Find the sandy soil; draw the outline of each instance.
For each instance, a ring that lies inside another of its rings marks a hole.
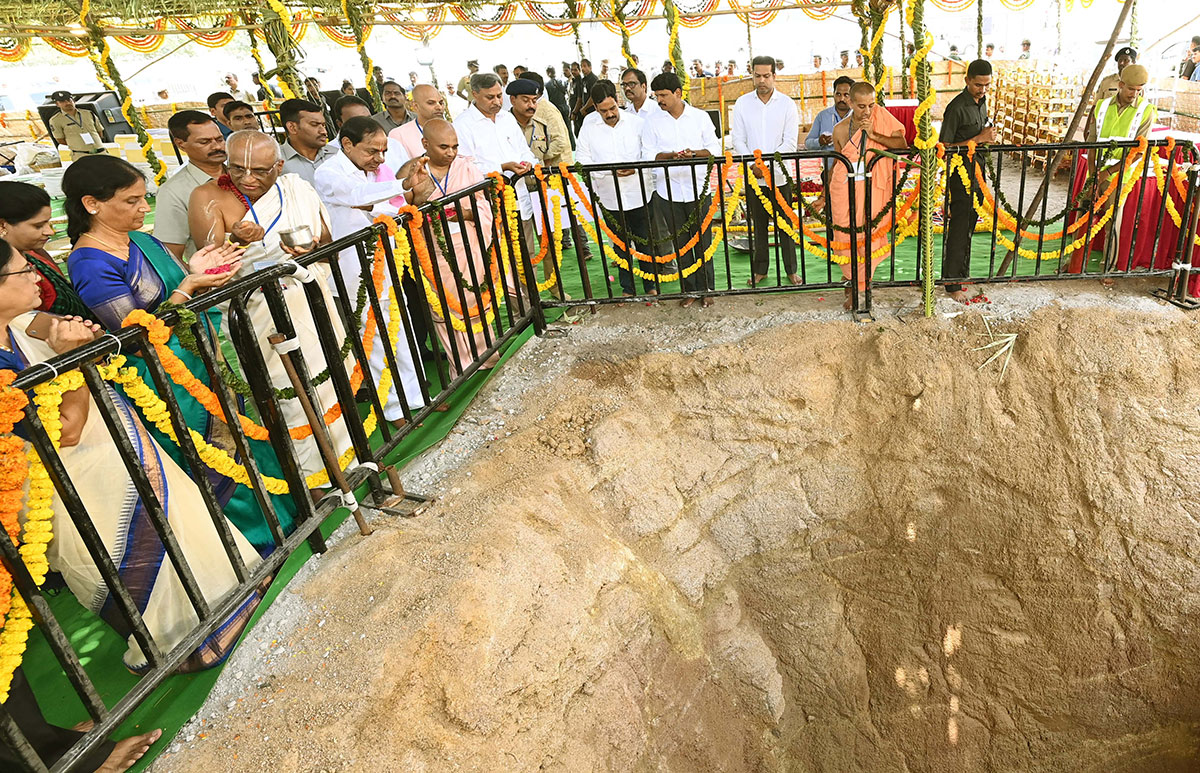
[[[989,289],[992,334],[1016,334],[1006,373],[979,348],[991,342],[980,309],[927,321],[913,316],[913,291],[883,291],[876,323],[842,322],[813,296],[722,301],[713,311],[636,307],[604,310],[560,338],[535,341],[510,362],[450,438],[404,471],[409,485],[440,497],[419,519],[380,521],[369,539],[348,532],[285,593],[233,659],[205,708],[152,769],[159,771],[922,771],[1193,771],[1200,765],[1200,622],[1200,440],[1200,333],[1194,320],[1134,293],[1100,293],[1092,283]]]

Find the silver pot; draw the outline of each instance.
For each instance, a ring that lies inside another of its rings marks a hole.
[[[288,247],[296,249],[306,249],[312,246],[315,240],[311,228],[306,225],[302,225],[295,228],[280,231],[280,238],[282,243]]]

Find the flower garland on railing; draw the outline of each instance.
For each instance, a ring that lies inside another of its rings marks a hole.
[[[53,536],[53,486],[38,454],[32,447],[22,455],[23,440],[7,433],[0,446],[3,476],[0,480],[0,499],[5,531],[14,544],[18,544],[16,513],[20,511],[21,488],[27,475],[29,487],[25,505],[26,516],[19,552],[33,582],[40,587],[50,568],[45,554]],[[3,630],[0,634],[0,702],[6,701],[14,671],[21,663],[27,644],[29,630],[33,627],[32,615],[24,598],[12,586],[11,578],[3,571],[6,582],[3,594],[7,608]],[[64,393],[83,387],[83,375],[76,370],[35,387],[33,400],[39,417],[55,449],[60,446],[62,427],[60,408]],[[4,385],[3,406],[0,410],[0,431],[11,433],[15,424],[22,416],[21,408],[28,403],[25,394],[10,387],[14,376],[10,370],[0,374],[0,382]]]
[[[693,230],[699,213],[694,209],[689,212],[685,221],[676,228],[673,233],[663,234],[653,238],[649,237],[644,238],[630,233],[630,235],[637,246],[650,247],[656,241],[661,243],[672,242]],[[698,199],[702,199],[710,195],[712,181],[714,176],[712,173],[716,158],[715,156],[709,156],[706,161],[706,168],[703,182]],[[582,175],[584,181],[589,189],[592,185],[591,171],[585,169],[582,163],[576,162],[574,166],[575,173]],[[732,164],[730,159],[726,164]]]
[[[640,263],[647,260],[652,256],[645,256],[641,253],[634,253],[638,258],[639,263],[633,265],[616,253],[610,242],[604,242],[603,247],[606,257],[611,263],[645,280],[663,283],[681,280],[696,272],[706,263],[711,261],[721,241],[723,233],[721,227],[713,225],[710,244],[699,261],[695,261],[688,267],[671,274],[645,272],[640,267]],[[568,198],[568,202],[589,239],[601,245],[598,233],[590,220],[583,217],[579,210],[579,203],[573,198]],[[689,242],[691,247],[685,250],[680,250],[680,255],[686,254],[698,243],[699,235]]]
[[[124,367],[126,361],[123,356],[116,356],[99,369],[102,377],[122,386],[129,397],[141,411],[145,419],[178,444],[165,402],[142,379],[135,368]],[[251,486],[247,470],[223,450],[209,444],[198,432],[188,429],[203,464],[244,486]],[[167,369],[174,381],[184,387],[215,417],[224,422],[224,414],[218,409],[214,414],[209,398],[216,401],[216,396],[190,373],[174,373]],[[159,319],[160,327],[134,311],[126,321],[147,327],[148,337],[168,369],[161,350],[170,336],[170,329]],[[388,334],[390,342],[398,340],[401,317],[395,286],[388,288],[389,311]],[[372,280],[378,294],[382,295],[384,282],[384,235],[380,235],[376,245]],[[369,309],[364,327],[364,361],[369,361],[374,342],[376,323],[374,309]],[[263,476],[264,486],[270,494],[288,494],[287,482],[281,479]],[[321,470],[306,479],[307,488],[319,488],[328,484],[328,470]],[[376,387],[377,395],[386,396],[391,387],[392,375],[390,369],[385,368]],[[358,392],[364,378],[361,363],[356,362],[350,381],[351,390]],[[363,424],[365,432],[370,437],[377,425],[377,418],[373,406]],[[312,426],[288,429],[291,436],[298,441],[312,435]],[[340,402],[331,407],[324,416],[325,424],[331,424],[342,414]],[[344,470],[356,454],[351,446],[338,460]],[[266,430],[239,414],[239,419],[245,428],[247,422],[265,434]],[[389,217],[391,228],[398,230]],[[247,430],[247,437],[256,437]],[[180,361],[183,372],[187,367]]]
[[[29,471],[28,460],[23,450],[24,440],[12,434],[15,424],[23,418],[23,409],[29,403],[26,393],[11,386],[16,374],[12,370],[0,371],[0,432],[4,433],[0,440],[0,521],[9,540],[15,545],[19,545],[20,527],[19,516],[22,509],[23,488]],[[8,619],[0,633],[0,704],[6,700],[14,671],[20,665],[27,636],[29,617],[22,598],[14,589],[11,576],[0,566],[0,621]]]
[[[631,245],[627,246],[622,238],[612,231],[602,218],[598,218],[589,203],[587,194],[579,180],[563,162],[559,167],[559,174],[568,180],[588,216],[597,220],[602,230],[618,248],[631,252],[637,260],[645,262],[668,263],[690,252],[697,244],[701,234],[708,230],[720,208],[720,202],[718,197],[713,196],[710,205],[701,222],[698,230],[691,236],[687,242],[674,253],[663,255],[652,255],[638,251]],[[726,162],[732,164],[731,156],[727,153]],[[570,202],[575,205],[575,199],[571,198]]]
[[[167,311],[175,311],[179,316],[179,323],[173,331],[182,346],[197,357],[201,357],[200,348],[191,329],[197,319],[197,315],[185,307],[170,303],[162,303],[156,311],[161,314]],[[217,361],[217,370],[223,382],[237,394],[243,397],[252,397],[256,390],[247,382],[223,358]],[[367,282],[360,282],[355,305],[353,319],[362,319],[367,300]],[[342,360],[349,355],[353,348],[355,332],[347,331],[346,336],[339,350],[339,355]],[[297,397],[294,387],[285,387],[272,390],[278,400],[288,400]],[[319,386],[330,378],[332,370],[328,367],[309,379],[314,387]]]
[[[1087,225],[1089,217],[1079,218],[1062,230],[1048,234],[1028,231],[1018,226],[1018,220],[1003,209],[997,210],[996,201],[989,190],[980,165],[972,163],[975,173],[975,182],[983,200],[976,208],[980,215],[988,220],[996,220],[999,227],[1018,233],[1023,238],[1036,240],[1040,243],[1057,241],[1065,235],[1073,235]],[[1121,181],[1137,164],[1148,150],[1148,140],[1143,137],[1138,140],[1137,148],[1126,159],[1120,174],[1112,174],[1106,188],[1092,206],[1092,212],[1103,206],[1120,187],[1121,191],[1117,207],[1122,206],[1132,187],[1132,183],[1120,186]],[[956,155],[951,164],[950,173],[957,173],[961,179],[966,181],[965,188],[971,190],[970,177],[961,155]],[[1042,253],[1023,249],[1018,251],[1022,256],[1031,259],[1054,260],[1060,252]],[[973,162],[976,148],[974,143],[967,143],[967,160]],[[1113,208],[1109,208],[1104,221],[1111,219]],[[1082,244],[1083,240],[1078,239],[1071,244]],[[1069,253],[1078,247],[1074,247],[1064,252]],[[978,201],[980,197],[973,194],[973,198]],[[1100,229],[1092,229],[1097,234]]]
[[[996,241],[1010,251],[1014,250],[1023,257],[1033,260],[1057,260],[1061,257],[1066,257],[1090,242],[1107,224],[1119,207],[1123,205],[1138,178],[1130,177],[1121,188],[1117,205],[1107,208],[1103,214],[1093,222],[1090,229],[1086,229],[1084,235],[1077,238],[1061,249],[1047,252],[1040,252],[1020,247],[1000,229],[1005,226],[1011,230],[1015,223],[1009,224],[1001,216],[999,227],[995,228]],[[950,162],[949,173],[958,175],[959,179],[966,190],[971,190],[971,180],[962,157],[956,155]],[[973,206],[981,217],[990,218],[995,216],[995,212],[987,207],[973,191],[972,196]],[[1042,242],[1054,241],[1063,237],[1063,231],[1056,234],[1039,237]],[[1070,233],[1082,229],[1089,219],[1080,219],[1069,229]],[[1114,181],[1119,181],[1122,175],[1113,175]],[[1037,233],[1028,238],[1039,239]]]
[[[540,164],[533,168],[541,195],[547,204],[547,212],[551,213],[552,229],[541,228],[539,252],[531,261],[531,266],[540,264],[547,256],[551,257],[549,277],[537,284],[538,291],[543,292],[555,286],[557,282],[562,260],[561,250],[562,238],[562,216],[563,190],[561,186],[561,178],[554,177],[548,187],[554,192],[554,196],[548,195],[544,171]],[[518,278],[522,283],[526,282],[523,262],[517,261]]]
[[[122,323],[123,327],[137,325],[146,329],[149,342],[153,345],[166,371],[174,383],[184,388],[211,416],[225,423],[225,417],[217,397],[208,386],[195,377],[167,345],[172,331],[162,320],[146,311],[138,309],[131,312]],[[376,246],[372,280],[378,295],[382,295],[384,280],[383,236],[380,236]],[[269,434],[265,428],[242,414],[238,414],[238,420],[246,436],[256,440],[269,440]],[[368,313],[364,333],[365,348],[368,358],[373,341],[376,322],[372,308]],[[307,424],[288,429],[292,439],[301,440],[313,434],[311,426]],[[330,425],[341,416],[342,407],[340,403],[336,403],[326,411],[324,418],[326,425]],[[350,379],[352,390],[357,391],[363,379],[363,374],[360,363],[356,363]]]
[[[402,271],[406,272],[415,280],[420,280],[431,309],[438,310],[442,309],[442,297],[437,294],[433,262],[421,227],[425,215],[412,205],[400,209],[400,214],[409,214],[408,229],[401,228],[392,217],[384,215],[377,217],[375,222],[384,224],[389,234],[393,236],[396,246],[394,254],[400,265]],[[460,319],[452,314],[448,321],[458,332],[467,332],[467,324],[462,320],[480,316],[478,304],[465,313],[454,292],[445,292],[444,296],[447,305],[452,312],[459,315]],[[483,320],[471,326],[472,333],[481,333],[486,325],[490,326],[494,318],[494,310],[490,302],[491,294],[490,289],[482,294],[484,309]],[[498,276],[498,268],[492,257],[491,276]],[[416,269],[413,258],[414,252],[420,269]],[[506,241],[501,239],[502,247]]]

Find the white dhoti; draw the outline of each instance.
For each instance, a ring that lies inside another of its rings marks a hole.
[[[262,241],[252,243],[245,251],[241,273],[246,274],[289,259],[280,246],[280,232],[306,225],[318,237],[329,218],[313,187],[293,173],[279,177],[276,188],[264,195],[242,219],[256,220],[267,232]],[[321,345],[318,324],[308,303],[302,282],[293,276],[281,280],[282,295],[309,377],[313,382],[318,411],[325,412],[339,402]],[[247,298],[247,310],[274,389],[292,388],[281,359],[268,342],[269,335],[277,330],[263,291],[258,289]],[[323,298],[329,315],[329,327],[322,330],[340,349],[347,335],[329,290],[329,269],[321,262],[308,267]],[[299,466],[305,477],[326,468],[312,435],[300,440],[293,439]],[[279,400],[284,419],[290,428],[305,426],[308,420],[298,398]],[[335,452],[340,455],[352,446],[343,418],[339,418],[327,425]],[[353,354],[333,365],[343,369],[348,376],[353,371]]]

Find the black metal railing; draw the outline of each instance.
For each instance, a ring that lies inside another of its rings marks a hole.
[[[400,258],[382,223],[352,234],[299,258],[269,266],[159,315],[178,334],[190,334],[211,388],[271,537],[257,564],[244,559],[208,477],[205,463],[188,430],[167,369],[141,327],[128,327],[21,372],[13,386],[27,391],[78,368],[120,459],[111,463],[129,477],[196,617],[193,627],[175,642],[156,640],[62,459],[31,403],[21,427],[44,464],[59,499],[113,602],[116,624],[131,635],[147,661],[136,685],[110,707],[106,706],[44,594],[30,576],[15,544],[0,539],[0,562],[7,569],[94,726],[57,760],[41,760],[6,707],[0,704],[0,745],[14,752],[23,771],[71,771],[235,612],[251,601],[298,546],[307,541],[315,552],[326,548],[319,526],[342,505],[397,514],[406,495],[386,461],[409,433],[528,326],[543,324],[535,290],[513,279],[534,277],[526,255],[516,248],[522,237],[490,214],[494,195],[490,181],[421,207],[422,225],[411,230],[412,212],[398,219],[398,226],[425,237],[426,257]],[[222,593],[205,592],[176,534],[180,523],[171,521],[133,445],[121,396],[102,378],[98,365],[118,353],[144,361],[153,390],[164,401],[184,463],[180,466],[196,484],[206,510],[188,516],[211,520],[234,579]],[[285,401],[310,402],[317,417],[336,404],[350,442],[357,464],[341,472],[334,435],[324,420],[309,421],[332,487],[318,499],[310,495]],[[287,501],[295,511],[291,532],[285,528],[240,418],[252,403],[288,488]],[[226,308],[227,337],[238,359],[235,373],[224,365],[204,312]],[[375,413],[382,442],[373,450],[359,401]],[[288,359],[292,393],[272,375],[273,359]],[[299,326],[315,333],[319,345],[290,347]],[[370,356],[362,333],[368,313],[377,321]],[[392,399],[378,390],[385,371],[395,388]],[[357,396],[352,375],[356,367],[362,379]],[[366,487],[357,505],[349,492]],[[514,248],[499,250],[502,238]]]
[[[611,274],[609,260],[587,261],[579,253],[560,270],[571,285],[582,289],[582,297],[543,297],[543,306],[591,305],[661,297],[681,298],[845,287],[848,308],[859,314],[870,314],[874,287],[919,285],[924,257],[914,229],[926,205],[914,187],[921,173],[915,151],[908,149],[886,154],[872,150],[858,163],[834,151],[787,153],[771,158],[733,157],[733,168],[722,171],[722,159],[637,162],[576,167],[570,173],[582,183],[582,197],[572,194],[580,205],[566,208],[563,215],[573,230],[582,216],[591,220],[603,256],[610,247],[620,261],[636,265],[622,246],[641,224],[640,196],[629,206],[619,185],[605,207],[597,193],[616,170],[629,170],[643,187],[675,167],[712,168],[681,188],[659,186],[650,209],[664,208],[671,217],[651,217],[642,243],[656,248],[643,251],[695,261],[697,256],[678,253],[697,234],[700,215],[715,205],[713,222],[724,230],[722,242],[710,255],[713,274],[710,286],[685,285],[676,278],[678,265],[667,271],[650,262],[641,267],[654,274],[640,292],[632,292],[623,268]],[[1191,143],[1155,140],[1138,156],[1136,141],[1027,146],[988,146],[947,148],[938,176],[932,215],[939,235],[931,246],[938,285],[1097,277],[1104,279],[1172,273],[1182,251],[1183,232],[1168,217],[1167,196],[1186,225],[1191,204],[1175,179],[1197,159]],[[1114,193],[1104,196],[1105,176],[1089,172],[1089,155],[1127,169]],[[880,208],[875,183],[881,174],[887,176],[887,202]],[[960,163],[972,184],[970,196],[961,192]],[[982,221],[976,205],[1005,213]],[[541,223],[551,223],[552,211],[541,200]],[[774,211],[769,215],[753,185],[755,180]],[[1036,157],[1054,157],[1061,150],[1062,162],[1053,166]],[[741,206],[730,207],[733,191],[741,190]],[[1147,211],[1156,213],[1152,229],[1142,222]],[[1161,196],[1156,185],[1160,176],[1168,184]],[[1028,218],[1025,211],[1037,201],[1036,211]],[[1083,232],[1096,235],[1078,243]],[[603,227],[589,213],[600,213]]]
[[[395,512],[403,492],[387,463],[410,432],[530,327],[541,334],[549,309],[626,301],[843,288],[849,310],[870,314],[873,288],[921,283],[921,249],[900,250],[922,205],[911,191],[919,171],[909,150],[892,157],[874,153],[859,165],[840,153],[803,151],[766,159],[703,159],[594,165],[563,175],[551,168],[512,181],[532,205],[511,222],[490,179],[400,215],[395,239],[382,223],[346,236],[298,259],[279,262],[159,315],[178,334],[188,334],[212,392],[271,538],[257,563],[242,556],[186,422],[168,370],[140,327],[123,329],[21,372],[14,386],[27,391],[78,368],[90,394],[129,479],[196,618],[190,630],[170,643],[155,639],[37,412],[29,408],[21,428],[44,463],[59,499],[112,599],[114,621],[132,637],[148,662],[135,687],[108,708],[13,543],[0,539],[0,558],[95,726],[57,761],[40,760],[6,706],[0,706],[0,743],[16,753],[24,770],[72,770],[234,613],[245,605],[303,541],[323,551],[321,524],[340,506]],[[1183,228],[1157,210],[1152,235],[1140,223],[1143,207],[1156,207],[1152,156],[1136,157],[1127,180],[1138,189],[1122,202],[1094,193],[1105,181],[1076,173],[1101,153],[1124,166],[1137,143],[1038,146],[1039,152],[1065,150],[1068,187],[1048,167],[1035,174],[1030,147],[951,148],[936,207],[944,232],[931,248],[940,284],[1171,274],[1167,295],[1181,305],[1189,300],[1192,243],[1200,215],[1195,149],[1183,143],[1163,161],[1166,188]],[[191,516],[210,520],[234,580],[221,594],[205,593],[130,437],[121,396],[104,380],[97,365],[117,353],[142,358],[154,392],[164,401],[185,471],[194,482],[205,509]],[[287,488],[293,528],[287,529],[240,416],[249,405],[260,423]],[[314,499],[305,478],[293,401],[303,405],[332,490]],[[1076,272],[1064,247],[1104,216],[1110,221],[1128,211],[1129,243],[1122,247],[1124,220],[1105,237],[1095,261],[1081,260]],[[554,220],[566,231],[593,231],[600,258],[588,261],[579,249],[572,260],[555,265]],[[967,245],[981,244],[975,261],[947,267],[946,256],[955,218],[971,224]],[[1018,224],[975,232],[976,200],[985,190]],[[236,356],[236,368],[227,367],[204,312],[225,309],[226,338]],[[322,416],[335,405],[343,407],[335,421],[358,462],[343,473],[337,457],[345,451]],[[1023,214],[1041,186],[1055,186],[1057,205],[1044,201],[1031,219]],[[883,174],[888,201],[875,212],[873,183]],[[1004,244],[1013,229],[1035,261]],[[547,195],[557,176],[564,203],[555,211]],[[972,195],[951,191],[961,165]],[[373,447],[366,414],[373,412],[382,442]],[[1179,163],[1190,164],[1182,192],[1174,181]],[[1138,249],[1149,249],[1151,265],[1137,267]],[[304,329],[309,346],[292,347]],[[374,320],[373,336],[363,334],[369,317]],[[626,269],[611,273],[613,255]],[[675,171],[676,184],[658,183]]]

